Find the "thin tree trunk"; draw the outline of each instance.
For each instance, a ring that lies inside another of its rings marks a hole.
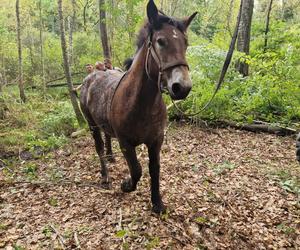
[[[60,28],[61,36],[61,45],[63,58],[64,64],[64,68],[65,74],[67,81],[69,92],[70,97],[73,108],[76,115],[77,121],[81,127],[84,123],[84,119],[78,105],[77,98],[75,93],[73,90],[73,86],[70,71],[69,65],[67,48],[65,34],[65,28],[63,15],[62,4],[62,0],[58,0],[58,11]]]
[[[243,5],[242,10],[241,21],[240,25],[239,30],[237,45],[237,50],[246,54],[247,55],[249,55],[250,49],[250,42],[251,28],[253,12],[254,4],[254,0],[243,0]],[[237,70],[244,76],[248,76],[249,74],[249,66],[246,62],[239,61],[237,65]]]
[[[69,38],[68,54],[68,58],[70,70],[71,73],[72,69],[71,71],[72,65],[72,58],[73,44],[72,23],[71,17],[69,16],[68,15],[67,22],[69,34],[68,38]],[[71,74],[72,76],[72,73]]]
[[[2,92],[2,86],[4,85],[3,81],[4,82],[3,78],[4,79],[1,73],[0,74],[0,95]]]
[[[114,10],[114,9],[118,7],[118,3],[115,3],[115,0],[111,0],[110,5],[109,17],[106,16],[106,20],[109,19],[106,23],[107,31],[109,35],[108,34],[108,39],[109,48],[111,55],[110,55],[112,59],[114,57],[114,53],[113,55],[114,49],[113,50],[114,43],[112,42],[110,43],[109,41],[114,41],[114,35],[115,29],[113,28],[117,26],[116,17],[112,14]]]
[[[127,11],[128,9],[127,16],[127,20],[128,34],[130,43],[132,44],[134,39],[134,32],[133,27],[134,29],[133,18],[134,14],[133,11],[134,13],[134,8],[132,0],[128,0],[126,1],[127,7]]]
[[[40,31],[40,58],[41,62],[42,74],[43,87],[44,95],[46,92],[45,75],[44,55],[43,40],[43,28],[42,11],[42,0],[40,0],[39,3],[39,11]]]
[[[234,0],[230,0],[229,11],[227,17],[227,28],[229,33],[231,37],[233,36],[230,25],[231,23],[232,16],[234,3]]]
[[[87,30],[86,23],[87,23],[86,18],[86,12],[88,7],[88,3],[89,3],[87,0],[85,6],[84,4],[83,13],[83,27],[85,32]]]
[[[72,0],[72,13],[73,11],[72,17],[69,21],[69,59],[70,65],[73,65],[73,35],[75,27],[76,17],[76,6],[75,0]]]
[[[7,82],[6,69],[4,56],[2,53],[2,59],[1,57],[2,61],[2,70],[3,68],[2,72],[3,82],[3,86],[7,85]]]
[[[160,7],[161,11],[164,11],[164,0],[161,0],[161,4]]]
[[[26,102],[26,98],[24,90],[23,75],[22,55],[21,38],[21,30],[20,15],[19,0],[16,0],[16,10],[17,28],[17,35],[18,53],[18,74],[20,97],[22,101],[22,102]]]
[[[286,1],[285,0],[281,0],[281,16],[282,20],[284,20],[284,16]]]
[[[266,21],[265,37],[264,48],[264,54],[267,50],[268,46],[268,35],[270,28],[269,30],[270,20],[270,15],[272,10],[273,0],[270,0],[270,2],[268,8],[267,16]]]
[[[99,0],[99,8],[100,26],[100,34],[103,51],[104,57],[110,59],[111,59],[111,53],[108,39],[106,23],[106,15],[105,4],[105,0]]]
[[[174,0],[171,6],[171,12],[170,10],[171,16],[175,16],[175,14],[179,5],[179,1],[176,0],[175,2]]]
[[[32,24],[31,16],[30,15],[28,20],[29,22],[27,30],[27,37],[28,37],[30,42],[29,43],[29,52],[30,58],[31,68],[29,76],[29,81],[32,81],[32,76],[34,75],[35,71],[34,53],[34,42],[32,34],[33,27]]]

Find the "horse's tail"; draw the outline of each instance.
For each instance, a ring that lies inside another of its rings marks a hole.
[[[133,62],[133,58],[127,58],[124,62],[123,64],[126,71],[128,71],[130,68]]]

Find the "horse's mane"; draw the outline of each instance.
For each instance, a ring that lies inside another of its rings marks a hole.
[[[130,68],[133,62],[134,58],[132,57],[130,57],[126,59],[125,60],[123,63],[123,64],[125,71],[128,71]]]
[[[136,52],[137,51],[141,48],[154,31],[160,30],[162,28],[163,24],[168,24],[173,26],[178,29],[183,33],[185,32],[185,28],[182,22],[182,21],[169,17],[166,15],[161,11],[159,11],[159,13],[158,18],[154,24],[149,23],[149,22],[150,21],[146,20],[143,26],[140,30],[137,36],[136,44],[137,48]],[[129,70],[132,64],[133,60],[132,56],[131,58],[127,58],[124,62],[124,66],[126,70]]]

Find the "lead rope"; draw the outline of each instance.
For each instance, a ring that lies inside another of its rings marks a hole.
[[[148,67],[149,55],[151,54],[158,65],[157,65],[159,68],[159,72],[157,84],[158,88],[162,93],[163,91],[163,89],[161,85],[162,72],[161,65],[158,59],[157,55],[156,54],[157,59],[154,58],[153,53],[151,53],[152,45],[152,43],[149,39],[147,52],[145,66],[146,73],[149,79],[153,81],[155,81],[151,78],[150,73]]]
[[[206,109],[211,104],[219,90],[220,89],[223,82],[228,69],[231,62],[236,42],[238,34],[240,24],[241,20],[241,16],[243,4],[243,0],[241,0],[239,12],[237,19],[237,23],[235,29],[230,45],[226,58],[224,62],[223,66],[217,85],[213,94],[211,98],[210,99],[201,110],[195,113],[191,114],[187,114],[182,110],[181,110],[171,97],[171,99],[173,104],[176,109],[185,116],[188,117],[192,117],[198,115]]]

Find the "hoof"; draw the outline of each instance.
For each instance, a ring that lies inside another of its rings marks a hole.
[[[121,190],[126,193],[132,192],[136,190],[136,187],[133,187],[131,178],[127,178],[129,179],[124,180],[121,185]]]
[[[166,206],[165,208],[164,204],[155,204],[154,206],[153,204],[152,211],[153,212],[157,214],[162,214],[166,213]]]
[[[102,180],[100,186],[101,184],[101,188],[108,190],[112,189],[111,188],[111,183],[110,182],[106,180]]]

